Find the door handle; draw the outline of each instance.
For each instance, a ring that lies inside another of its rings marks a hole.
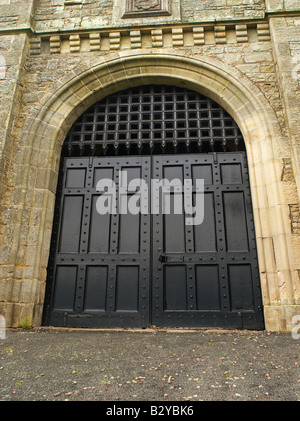
[[[172,255],[172,256],[165,253],[163,253],[159,255],[159,261],[163,263],[183,263],[184,261],[184,256],[182,255]]]

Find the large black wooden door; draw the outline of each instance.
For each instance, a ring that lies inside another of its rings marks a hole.
[[[161,327],[202,327],[263,328],[262,306],[249,182],[245,152],[141,156],[65,158],[59,187],[51,256],[49,264],[46,315],[46,323],[57,326],[100,327],[146,327],[151,324]],[[172,189],[170,196],[170,212],[151,212],[151,179],[158,180],[166,179],[172,182],[175,178],[180,186],[188,179],[193,180],[193,198],[196,194],[195,187],[197,179],[204,179],[204,221],[198,225],[186,225],[186,213],[175,213],[173,205],[175,200],[184,202],[183,190]],[[148,211],[133,214],[120,212],[120,206],[126,206],[138,189],[124,195],[119,194],[123,179],[119,175],[125,170],[127,174],[127,183],[134,179],[143,179],[149,188],[146,197],[148,201]],[[112,211],[102,215],[97,211],[97,200],[107,193],[103,186],[99,189],[98,182],[105,179],[112,180],[116,189],[116,214]]]
[[[153,285],[152,321],[154,325],[175,327],[182,326],[209,327],[263,328],[262,304],[249,181],[245,151],[235,153],[214,153],[202,155],[177,155],[153,157],[153,177],[175,180],[193,179],[193,197],[196,193],[195,185],[197,179],[204,179],[204,218],[201,224],[186,225],[186,213],[181,213],[158,214],[153,216]],[[178,194],[174,187],[173,202]]]
[[[142,157],[111,158],[66,158],[63,169],[62,184],[58,187],[60,191],[57,201],[57,209],[49,271],[49,279],[51,286],[48,291],[47,320],[51,325],[60,326],[96,327],[129,326],[146,326],[149,322],[149,316],[150,243],[150,214],[119,214],[119,199],[120,173],[126,170],[128,183],[133,179],[150,179],[150,158]],[[108,212],[100,214],[97,209],[97,200],[104,194],[108,187],[104,185],[99,189],[98,181],[112,180],[116,189],[117,212],[113,213],[113,196],[109,206],[109,194],[107,193]],[[123,198],[130,201],[130,193]]]

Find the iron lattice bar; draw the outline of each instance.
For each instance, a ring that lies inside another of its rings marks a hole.
[[[89,108],[76,122],[71,129],[64,144],[64,155],[72,156],[85,155],[98,155],[153,154],[199,152],[203,153],[212,152],[223,152],[244,151],[245,147],[242,135],[237,125],[231,116],[218,104],[211,99],[200,94],[186,89],[170,86],[152,85],[128,89],[109,96]]]

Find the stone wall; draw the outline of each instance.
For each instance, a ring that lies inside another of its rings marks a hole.
[[[263,0],[244,1],[234,0],[216,0],[212,1],[208,0],[199,0],[195,1],[185,0],[181,0],[182,10],[182,20],[186,22],[205,21],[226,20],[239,19],[264,18],[265,14],[265,5]]]
[[[300,9],[293,0],[252,0],[241,2],[237,0],[196,1],[173,0],[173,16],[123,19],[122,1],[93,0],[68,3],[62,0],[8,1],[0,7],[0,54],[5,60],[5,76],[1,79],[0,130],[2,148],[0,241],[0,314],[5,315],[7,326],[18,326],[27,315],[38,326],[41,322],[60,150],[60,146],[71,124],[89,104],[115,89],[130,86],[140,80],[165,82],[161,69],[165,66],[169,72],[169,78],[178,84],[201,90],[205,73],[201,66],[205,64],[216,72],[207,82],[207,92],[213,93],[213,87],[226,73],[228,87],[233,79],[242,85],[244,94],[254,99],[246,106],[253,119],[242,117],[248,115],[238,103],[243,94],[237,88],[231,97],[226,90],[214,93],[219,101],[235,118],[248,142],[247,149],[250,168],[261,276],[267,328],[271,330],[291,330],[291,315],[300,314],[300,286],[299,173],[300,140],[299,135],[300,49]],[[181,81],[180,60],[186,63],[187,83]],[[81,89],[60,93],[65,86],[71,86],[76,80]],[[198,73],[188,78],[188,72],[198,62]],[[111,68],[115,62],[121,65],[116,75]],[[130,67],[130,59],[140,62],[138,67]],[[263,121],[265,126],[259,129],[259,121]],[[88,83],[82,80],[88,72]],[[268,131],[273,135],[268,137],[264,134]],[[69,109],[72,99],[74,110]],[[152,64],[157,56],[157,65]]]
[[[38,0],[35,15],[35,30],[39,32],[55,31],[60,30],[67,30],[91,28],[104,27],[112,24],[113,0],[93,0],[78,2],[70,2],[50,0]]]
[[[264,18],[265,14],[265,7],[264,0],[247,0],[242,2],[239,0],[192,0],[171,0],[173,9],[172,12],[173,17],[156,17],[124,19],[120,19],[122,13],[119,11],[125,11],[125,0],[91,0],[87,1],[81,0],[74,1],[54,0],[37,0],[35,19],[35,30],[39,32],[46,32],[60,30],[85,29],[110,27],[117,24],[126,26],[134,24],[138,26],[144,25],[163,24],[174,21],[174,15],[176,15],[176,20],[186,23],[228,20],[236,19],[240,20],[249,19]]]
[[[10,137],[12,129],[11,124],[14,119],[14,112],[17,108],[18,96],[20,85],[20,76],[25,65],[25,58],[26,52],[24,51],[27,38],[25,31],[30,27],[34,10],[33,4],[32,0],[3,0],[0,4],[0,99],[0,160],[6,136]],[[7,141],[11,142],[11,139]]]

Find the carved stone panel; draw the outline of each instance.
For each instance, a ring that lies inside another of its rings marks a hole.
[[[161,0],[135,0],[131,3],[133,3],[133,7],[137,9],[138,11],[143,10],[145,11],[150,10],[161,10]]]
[[[126,5],[125,14],[121,17],[126,18],[140,17],[157,16],[163,16],[172,14],[171,5],[171,0],[126,0]]]

